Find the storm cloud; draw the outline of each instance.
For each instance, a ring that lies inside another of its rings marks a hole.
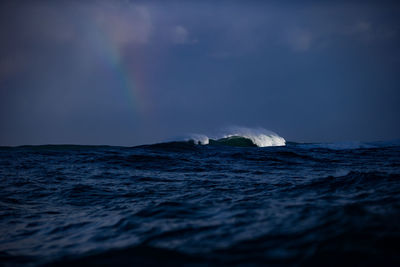
[[[2,1],[0,6],[0,145],[45,144],[54,143],[132,145],[156,142],[187,133],[207,133],[223,127],[237,125],[266,128],[276,132],[290,141],[302,141],[388,140],[400,138],[400,51],[400,32],[399,5],[393,2],[325,1],[307,1],[301,4],[295,2],[223,1],[216,3],[209,1],[86,1]]]

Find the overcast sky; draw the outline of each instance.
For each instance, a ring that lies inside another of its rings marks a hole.
[[[306,1],[301,4],[296,1],[21,1],[1,1],[0,9],[0,145],[47,144],[89,144],[134,145],[156,142],[190,133],[209,133],[228,126],[262,127],[274,131],[289,141],[310,142],[393,140],[400,138],[400,5],[390,1]]]

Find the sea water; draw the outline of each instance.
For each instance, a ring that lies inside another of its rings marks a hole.
[[[90,146],[58,145],[10,147],[0,147],[0,265],[77,265],[98,264],[158,265],[337,265],[342,264],[365,265],[398,265],[400,260],[400,143],[363,143],[309,144],[285,143],[280,146],[261,147],[231,146],[226,144],[202,145],[189,141],[134,147]]]

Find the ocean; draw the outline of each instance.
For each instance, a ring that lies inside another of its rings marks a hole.
[[[400,264],[400,142],[307,144],[286,142],[287,145],[260,147],[247,137],[233,137],[217,140],[208,140],[207,144],[194,140],[133,147],[59,145],[0,147],[0,265],[7,266],[127,265],[142,266],[217,266],[236,265],[309,266],[365,265],[395,266]]]

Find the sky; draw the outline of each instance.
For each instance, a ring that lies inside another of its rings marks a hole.
[[[227,1],[105,1],[0,1],[0,145],[79,144],[129,146],[157,142],[191,133],[207,134],[229,126],[261,127],[276,132],[287,140],[299,142],[372,141],[400,139],[400,4],[390,1]]]

